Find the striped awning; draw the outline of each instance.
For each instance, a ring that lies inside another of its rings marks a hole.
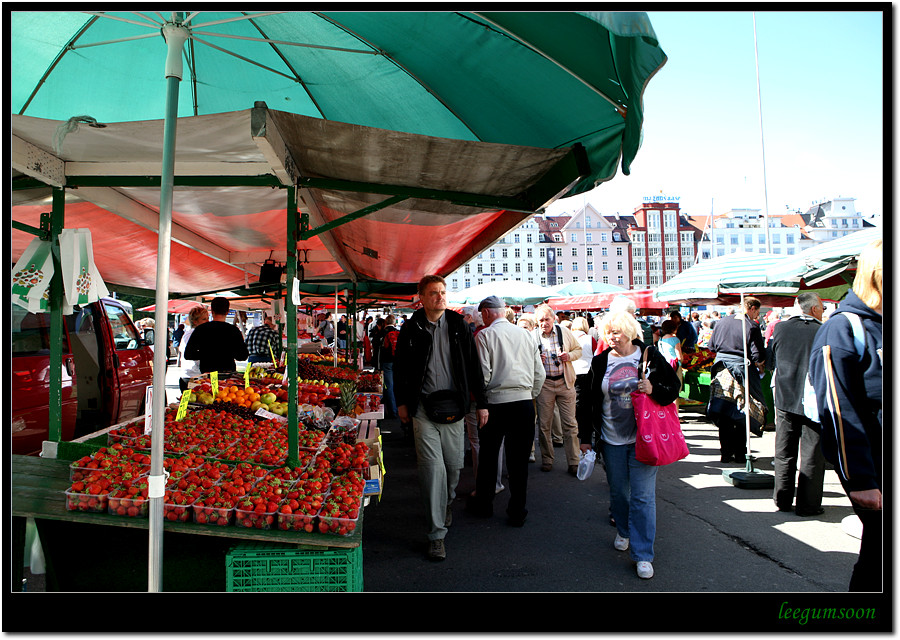
[[[767,270],[783,258],[777,255],[737,252],[700,262],[675,276],[655,290],[654,298],[658,300],[675,302],[688,301],[701,303],[705,301],[716,301],[722,296],[745,294],[752,295],[795,295],[798,290],[798,284],[790,280],[769,281],[766,276]]]
[[[865,246],[874,240],[883,238],[883,231],[879,226],[855,232],[840,238],[819,244],[808,248],[795,255],[782,258],[766,270],[767,279],[774,281],[791,281],[800,284],[801,280],[807,285],[814,285],[842,272],[853,265],[857,257]]]

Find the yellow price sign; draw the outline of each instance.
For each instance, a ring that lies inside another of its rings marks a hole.
[[[176,421],[182,421],[186,414],[191,395],[191,391],[188,389],[183,392],[179,406],[176,415]]]
[[[269,342],[268,345],[273,364],[273,366],[277,368],[278,364],[276,359],[274,355],[274,352],[272,348],[271,342]]]
[[[218,371],[214,371],[210,373],[211,390],[213,397],[216,397],[218,393]]]
[[[244,377],[245,389],[250,387],[250,370],[251,368],[249,363],[248,363],[245,369]]]

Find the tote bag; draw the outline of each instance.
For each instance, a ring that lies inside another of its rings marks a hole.
[[[664,466],[684,458],[690,453],[680,427],[677,404],[674,402],[665,406],[659,405],[648,394],[632,392],[632,400],[637,426],[637,434],[635,448],[635,459],[642,463],[653,466]],[[645,378],[647,352],[645,351],[643,364],[641,368],[641,377]]]

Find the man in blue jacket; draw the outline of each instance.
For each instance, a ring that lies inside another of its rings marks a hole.
[[[462,315],[447,309],[446,286],[443,277],[428,274],[419,281],[418,292],[423,308],[416,311],[401,327],[397,342],[394,364],[394,389],[399,419],[404,423],[412,422],[419,475],[428,521],[429,559],[439,561],[446,558],[444,539],[452,520],[451,506],[464,462],[464,417],[472,395],[477,403],[478,428],[483,427],[488,418],[483,375],[472,333]]]
[[[883,563],[882,524],[882,474],[883,452],[882,402],[882,241],[878,240],[867,246],[859,256],[853,287],[831,317],[817,333],[809,363],[810,376],[816,392],[817,407],[822,428],[821,441],[824,456],[832,463],[863,527],[859,556],[850,581],[849,591],[881,591]]]

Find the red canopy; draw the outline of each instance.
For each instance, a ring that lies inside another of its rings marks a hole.
[[[621,291],[553,298],[548,299],[548,304],[556,311],[587,310],[597,310],[609,308],[613,299],[619,296],[625,297],[633,301],[638,309],[664,309],[668,307],[669,303],[653,299],[653,290],[649,289],[642,290],[627,290]]]

